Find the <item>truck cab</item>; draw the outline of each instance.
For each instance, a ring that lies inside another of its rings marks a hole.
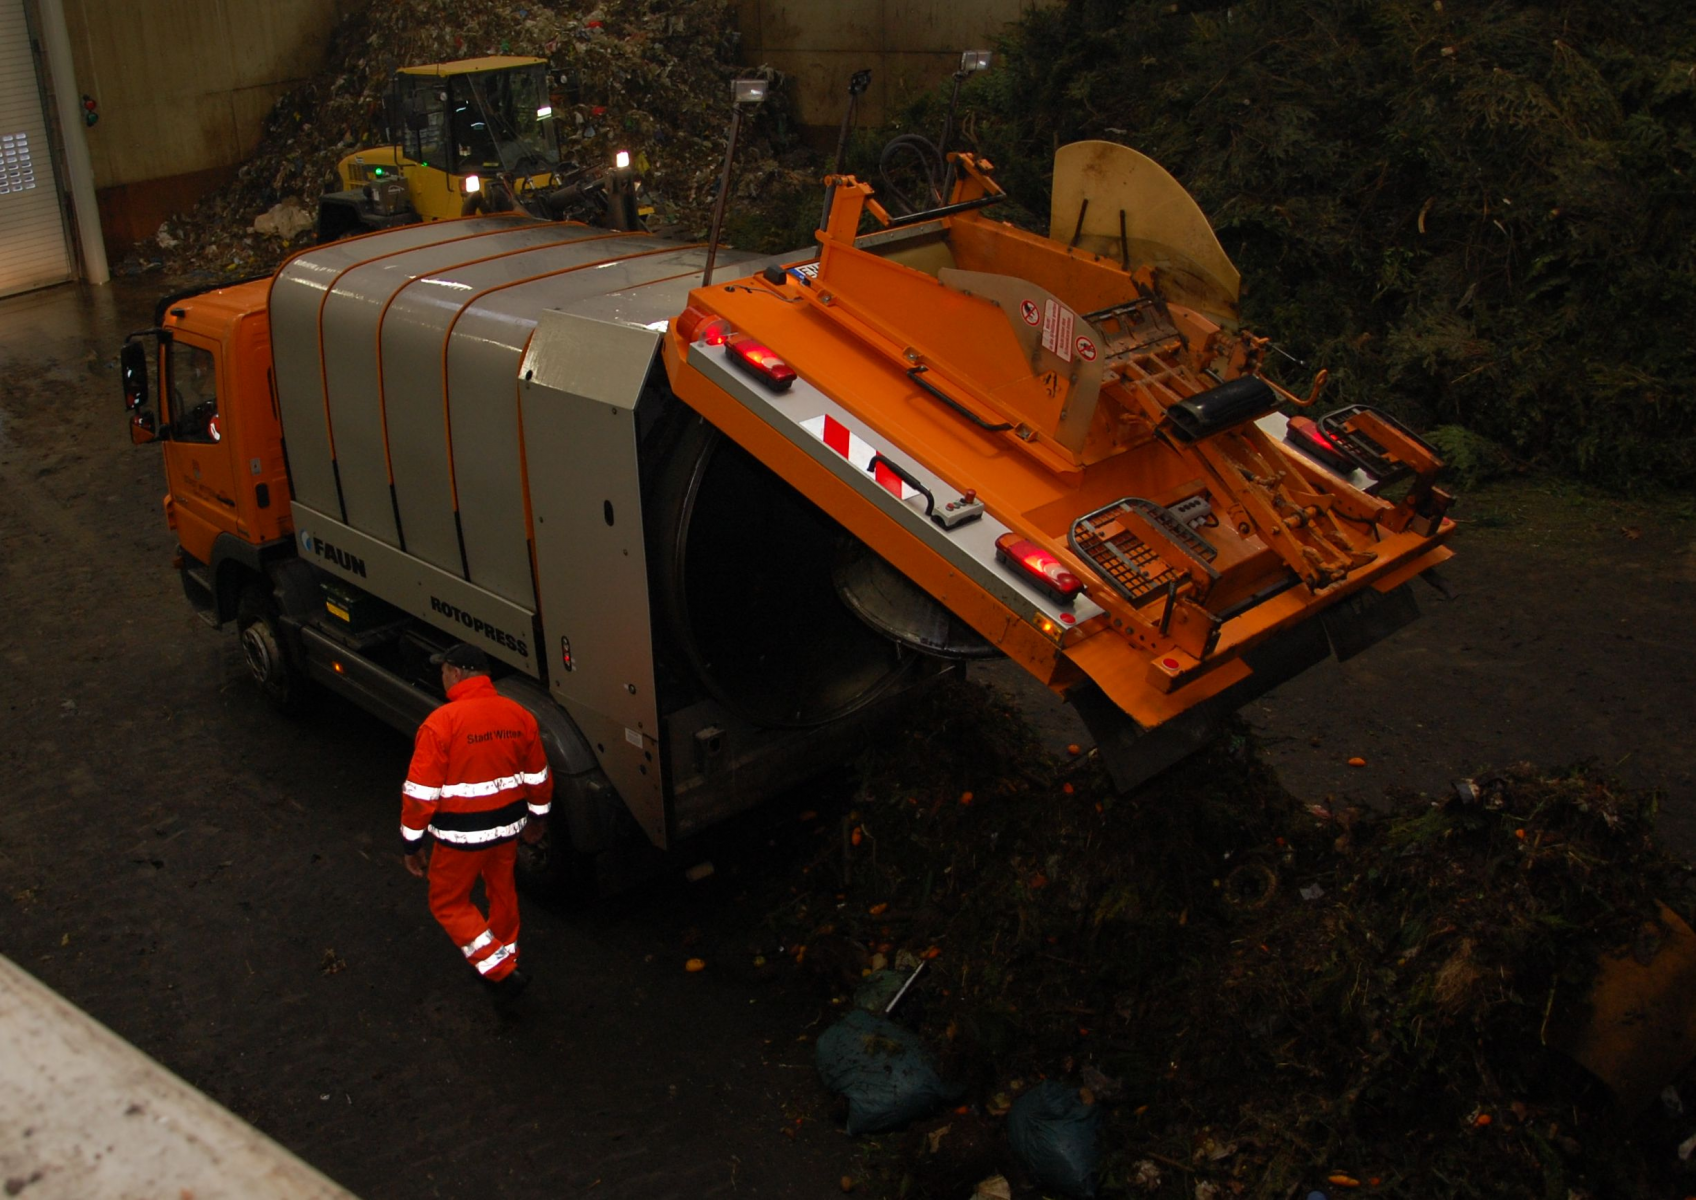
[[[281,426],[272,387],[270,333],[266,310],[267,279],[163,300],[155,311],[155,326],[133,337],[126,347],[126,381],[132,376],[131,362],[151,380],[139,403],[132,405],[132,439],[160,441],[167,485],[163,503],[167,525],[178,535],[184,591],[199,612],[216,624],[235,618],[243,587],[267,558],[291,551],[292,516]],[[147,392],[156,396],[156,406],[146,404]]]

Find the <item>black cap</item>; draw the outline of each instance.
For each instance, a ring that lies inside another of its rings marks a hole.
[[[458,643],[445,651],[432,655],[429,660],[432,665],[447,665],[473,672],[487,674],[490,670],[490,661],[484,650],[462,643]]]

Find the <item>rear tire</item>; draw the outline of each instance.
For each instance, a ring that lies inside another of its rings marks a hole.
[[[547,832],[537,844],[531,845],[520,840],[514,869],[516,884],[528,895],[543,901],[571,904],[592,901],[598,894],[594,857],[580,852],[572,845],[562,812],[549,818]]]
[[[303,708],[311,690],[311,683],[299,666],[291,660],[286,650],[274,598],[259,583],[253,583],[244,590],[238,602],[236,620],[239,640],[250,676],[273,709],[286,715],[297,715]]]
[[[586,859],[573,851],[564,830],[550,818],[546,835],[535,845],[520,840],[514,869],[517,885],[526,893],[540,899],[562,899],[571,896],[581,884]]]
[[[604,880],[601,864],[611,849],[616,849],[631,832],[641,837],[603,775],[598,770],[581,776],[560,776],[555,756],[550,755],[550,766],[555,772],[556,781],[547,833],[534,847],[520,840],[514,874],[518,885],[528,894],[540,899],[571,903],[591,902],[603,895]],[[588,853],[572,837],[574,810],[576,825],[599,851]],[[599,822],[585,814],[599,814]]]

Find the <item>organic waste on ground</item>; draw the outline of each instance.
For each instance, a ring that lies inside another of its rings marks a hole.
[[[1677,1149],[1696,1128],[1696,1086],[1680,1079],[1644,1117],[1622,1113],[1602,1084],[1539,1039],[1552,1000],[1586,996],[1599,954],[1651,932],[1661,900],[1687,918],[1696,902],[1691,869],[1656,846],[1652,799],[1622,794],[1591,773],[1517,768],[1473,781],[1448,798],[1400,797],[1382,812],[1305,805],[1279,788],[1241,731],[1124,798],[1089,755],[1063,764],[1047,758],[996,692],[964,682],[936,694],[890,749],[864,759],[861,788],[840,821],[803,812],[798,836],[811,843],[773,905],[773,934],[846,1012],[871,972],[924,969],[893,1017],[922,1036],[960,1105],[870,1144],[885,1195],[967,1196],[984,1177],[1006,1173],[1014,1195],[1036,1195],[1007,1146],[1005,1113],[1039,1081],[1056,1080],[1101,1110],[1101,1194],[1192,1198],[1345,1195],[1591,1198],[1685,1194],[1696,1178]]]
[[[131,271],[158,261],[169,275],[201,271],[229,277],[269,270],[289,252],[311,242],[312,230],[295,226],[287,237],[257,232],[254,223],[282,202],[313,215],[321,192],[336,189],[335,163],[359,147],[386,144],[383,97],[397,68],[496,54],[545,57],[556,82],[553,102],[566,160],[589,166],[609,165],[616,150],[628,150],[638,165],[646,163],[645,184],[663,199],[667,218],[689,237],[704,233],[722,165],[731,108],[730,80],[758,72],[740,66],[736,21],[726,0],[370,0],[350,10],[332,32],[323,70],[273,107],[259,146],[232,182],[163,226],[155,238],[139,243]],[[740,199],[792,180],[773,148],[788,120],[779,88],[745,128],[732,189]]]

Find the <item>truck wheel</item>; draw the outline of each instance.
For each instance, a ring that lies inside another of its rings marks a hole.
[[[256,584],[243,591],[238,603],[236,623],[241,647],[251,675],[269,703],[280,712],[291,716],[301,710],[311,683],[295,664],[290,661],[283,647],[276,607],[270,595]]]
[[[564,816],[561,812],[556,818],[550,819],[547,832],[534,846],[519,840],[515,866],[515,881],[527,894],[546,900],[575,900],[591,898],[595,890],[592,858],[574,850],[564,826]]]

